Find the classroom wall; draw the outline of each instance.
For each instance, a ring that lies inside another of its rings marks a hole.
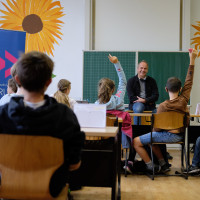
[[[138,51],[175,51],[179,50],[179,36],[180,32],[179,28],[180,16],[180,0],[124,0],[126,1],[118,0],[96,0],[95,21],[95,50],[99,50]]]
[[[56,90],[57,82],[62,78],[69,79],[72,83],[72,87],[70,96],[76,99],[82,99],[83,81],[83,50],[91,50],[92,45],[92,41],[95,41],[96,50],[112,50],[125,51],[129,50],[166,51],[178,51],[181,46],[182,46],[182,50],[187,50],[191,42],[190,38],[192,37],[195,31],[191,24],[195,24],[197,20],[200,21],[200,11],[199,13],[200,4],[200,0],[183,0],[183,14],[182,45],[180,43],[179,17],[180,11],[179,6],[180,0],[107,0],[96,0],[95,18],[92,17],[91,10],[92,0],[60,0],[65,15],[61,19],[64,23],[61,29],[63,35],[54,46],[55,50],[53,52],[54,56],[51,56],[55,63],[55,67],[54,74],[56,75],[46,94],[53,94]],[[198,59],[195,71],[195,76],[191,99],[192,107],[192,112],[194,112],[196,107],[196,103],[200,102],[199,87],[200,62]],[[95,19],[95,38],[92,37],[92,19]],[[7,4],[7,0],[0,0],[4,3]],[[0,5],[0,9],[4,9],[1,3]]]
[[[70,96],[76,99],[81,99],[82,95],[82,81],[83,83],[82,76],[83,72],[82,63],[83,59],[82,58],[82,52],[85,48],[85,31],[86,21],[86,10],[85,6],[86,4],[84,0],[60,0],[61,4],[64,8],[64,13],[66,14],[62,19],[65,23],[61,29],[63,33],[62,40],[63,41],[59,41],[59,45],[55,45],[55,55],[53,59],[55,63],[55,68],[54,73],[56,76],[47,91],[48,94],[53,94],[57,89],[57,84],[59,80],[63,78],[70,80],[72,84],[71,87],[71,91]]]
[[[85,18],[88,18],[87,10],[89,6],[86,7],[88,0],[62,0],[58,1],[54,0],[55,3],[60,3],[63,8],[64,16],[58,19],[65,24],[61,24],[60,31],[63,35],[60,35],[61,39],[56,38],[58,44],[54,43],[53,55],[49,55],[55,63],[55,68],[53,74],[56,75],[46,93],[52,95],[57,89],[57,82],[63,78],[68,79],[72,82],[71,96],[77,99],[80,99],[82,95],[82,72],[83,74],[82,65],[82,52],[87,46],[86,41],[88,41],[87,37],[85,33],[86,27],[89,26],[89,20]],[[10,8],[11,3],[10,6],[6,0],[1,0],[0,5],[0,9],[6,10],[5,5]],[[18,7],[23,6],[22,0],[20,5],[20,0],[17,2],[19,3]],[[30,3],[34,1],[26,1],[26,5],[30,6],[29,2]],[[0,12],[0,16],[4,16],[2,12]],[[20,14],[23,16],[23,13]]]
[[[200,56],[196,61],[195,72],[194,76],[194,80],[193,87],[191,95],[191,105],[192,105],[191,109],[191,113],[195,113],[196,109],[196,104],[200,102]],[[191,0],[190,3],[191,3],[190,6],[191,19],[190,22],[191,23],[190,28],[190,36],[191,38],[195,37],[194,34],[198,31],[191,26],[192,25],[197,25],[197,21],[200,21],[200,14],[199,10],[200,6],[200,1],[198,0]],[[196,46],[193,43],[192,47]],[[198,49],[199,51],[199,47],[198,45]],[[196,35],[199,36],[199,35],[200,34]],[[189,41],[192,42],[192,41],[193,40]]]

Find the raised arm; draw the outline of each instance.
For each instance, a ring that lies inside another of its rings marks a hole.
[[[194,68],[195,60],[197,56],[198,53],[197,50],[193,49],[189,49],[190,64],[188,70],[185,81],[184,86],[181,93],[181,97],[182,96],[186,99],[187,103],[189,100],[192,87],[194,74]]]
[[[116,92],[115,96],[119,97],[120,101],[119,104],[123,104],[124,102],[124,97],[125,95],[127,82],[125,74],[122,67],[121,66],[120,62],[119,62],[117,57],[115,56],[111,56],[110,53],[108,57],[111,63],[113,63],[116,69],[116,71],[118,75],[119,80],[119,84],[117,90],[117,94]]]

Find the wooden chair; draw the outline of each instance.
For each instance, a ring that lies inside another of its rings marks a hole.
[[[157,114],[153,114],[151,120],[151,146],[150,144],[152,161],[153,165],[154,165],[153,156],[152,145],[157,144],[180,144],[181,146],[181,172],[176,172],[176,173],[172,175],[164,174],[166,176],[172,176],[176,175],[183,176],[187,179],[188,179],[188,161],[186,150],[185,140],[186,128],[186,123],[187,119],[186,114],[175,112],[164,112]],[[157,143],[152,141],[152,133],[154,128],[162,129],[167,130],[172,130],[182,128],[184,129],[184,136],[182,141],[173,143]],[[184,169],[184,155],[185,157],[186,171],[187,173],[183,173]],[[154,171],[154,166],[153,167],[153,174],[151,177],[153,181],[154,179],[155,174]]]
[[[0,187],[0,198],[9,199],[40,199],[49,200],[53,199],[62,200],[67,199],[68,187],[64,188],[60,194],[57,198],[53,198],[50,193],[49,188],[50,180],[55,171],[62,165],[64,161],[63,142],[61,139],[55,138],[48,136],[40,136],[20,135],[0,134],[0,172],[1,176]]]

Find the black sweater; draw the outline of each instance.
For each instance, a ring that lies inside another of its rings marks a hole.
[[[44,105],[36,109],[24,106],[23,97],[12,97],[9,103],[4,105],[0,107],[0,133],[12,134],[29,135],[46,135],[62,139],[64,146],[64,158],[65,162],[63,166],[59,169],[53,177],[50,186],[50,190],[53,196],[56,196],[65,185],[68,180],[68,166],[71,164],[75,164],[79,162],[81,154],[81,149],[83,148],[85,136],[84,132],[80,132],[80,127],[76,117],[72,110],[65,105],[58,103],[54,98],[48,97],[46,94],[45,99],[46,101]]]
[[[155,103],[158,99],[159,96],[158,89],[156,82],[152,77],[148,76],[147,77],[145,83],[145,88],[146,96],[145,101],[146,99],[146,104],[153,108],[155,108]],[[127,85],[127,91],[129,99],[129,109],[132,110],[133,105],[133,101],[137,100],[137,96],[140,96],[140,85],[138,75],[136,75],[128,80]]]

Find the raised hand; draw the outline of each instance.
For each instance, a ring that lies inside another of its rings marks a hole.
[[[109,54],[109,56],[108,57],[111,63],[117,63],[118,62],[118,58],[115,56],[113,56]]]
[[[189,51],[190,61],[190,65],[194,65],[195,64],[195,60],[198,54],[198,51],[195,49],[190,48]]]

